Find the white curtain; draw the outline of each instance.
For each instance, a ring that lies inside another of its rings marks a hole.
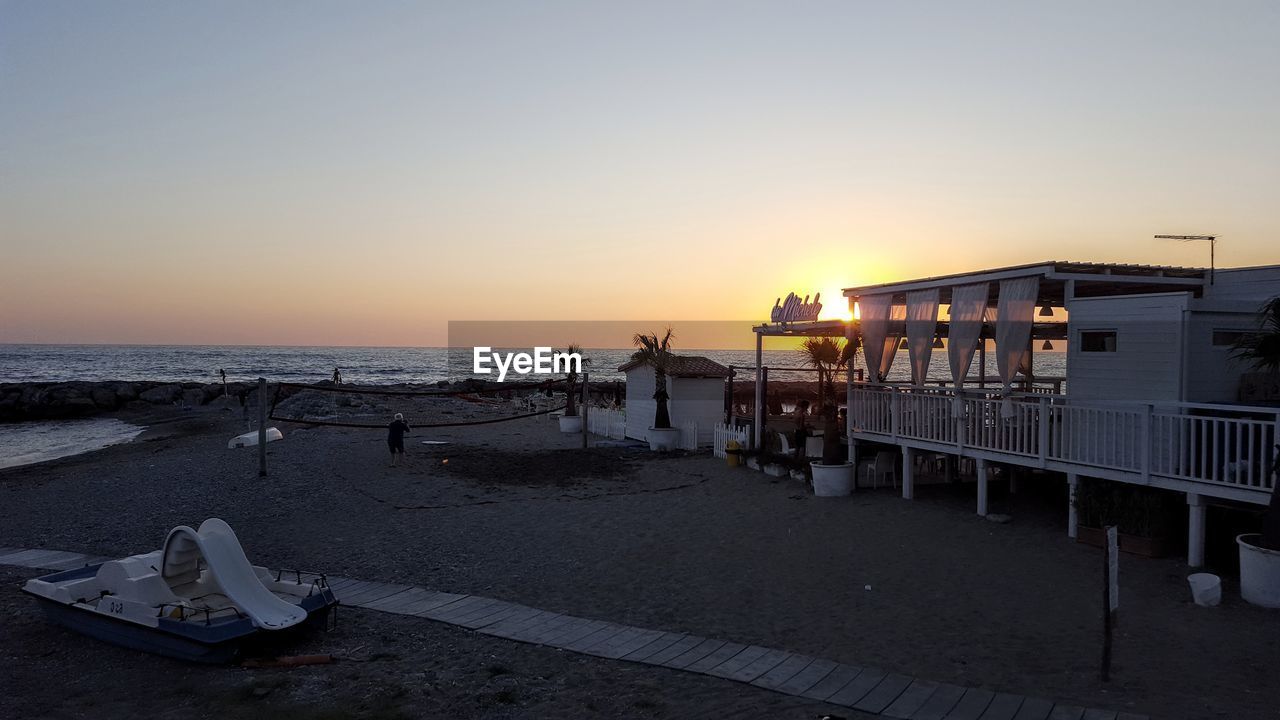
[[[1003,398],[1000,412],[1005,418],[1013,415],[1012,401],[1009,396],[1016,373],[1029,358],[1030,337],[1035,314],[1040,280],[1039,275],[1004,280],[1000,282],[996,323],[996,347],[998,371],[1003,384]]]
[[[963,403],[960,396],[964,381],[968,374],[982,329],[989,292],[988,282],[954,287],[950,309],[949,333],[947,346],[949,363],[956,394],[953,410],[956,416],[963,415]]]
[[[940,291],[938,288],[908,292],[905,309],[905,326],[913,384],[924,384],[927,378],[934,338],[937,330],[937,321]]]
[[[862,330],[864,354],[870,382],[883,382],[886,377],[895,357],[900,336],[889,332],[894,322],[903,320],[905,316],[905,307],[893,305],[891,294],[863,296],[859,298],[859,313]]]

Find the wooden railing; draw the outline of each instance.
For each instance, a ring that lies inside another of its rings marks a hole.
[[[952,387],[855,384],[849,389],[849,425],[851,432],[912,440],[1015,456],[1024,462],[1074,465],[1086,475],[1091,468],[1266,491],[1273,487],[1280,409],[1184,403],[1135,403],[1082,401],[1059,395],[1016,393],[1006,400],[992,389],[964,390],[958,398]]]

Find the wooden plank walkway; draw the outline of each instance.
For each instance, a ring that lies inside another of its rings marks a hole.
[[[493,636],[606,658],[659,666],[718,677],[793,696],[802,697],[901,720],[1148,720],[1147,716],[1078,706],[1045,699],[940,683],[873,668],[865,668],[776,649],[678,633],[621,625],[601,620],[571,616],[485,597],[448,593],[413,586],[331,577],[330,585],[342,605],[435,620]],[[0,564],[62,571],[111,559],[66,551],[0,547]]]

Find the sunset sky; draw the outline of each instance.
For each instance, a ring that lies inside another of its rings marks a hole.
[[[1151,239],[1152,233],[1219,233],[1219,266],[1280,263],[1280,2],[871,3],[645,2],[26,2],[0,3],[0,342],[443,345],[448,320],[764,319],[777,296],[820,291],[833,309],[844,286],[1051,259],[1201,265],[1208,248]]]

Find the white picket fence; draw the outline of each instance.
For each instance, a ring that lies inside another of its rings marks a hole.
[[[588,432],[613,439],[625,439],[626,415],[625,409],[593,408],[588,409],[587,418]]]
[[[736,440],[742,448],[747,448],[749,430],[735,428],[722,423],[717,423],[713,430],[713,456],[721,458],[727,457],[726,446],[729,441]]]

